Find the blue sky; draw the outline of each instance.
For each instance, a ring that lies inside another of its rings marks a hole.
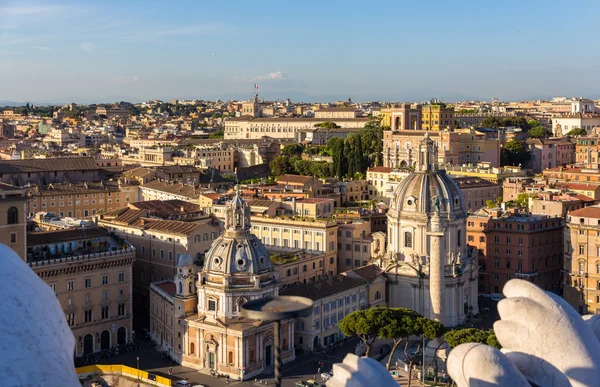
[[[561,95],[600,98],[600,50],[596,50],[598,6],[594,1],[582,0],[573,2],[528,0],[487,2],[477,1],[280,1],[72,1],[34,2],[0,0],[0,100],[29,101],[91,102],[125,98],[132,100],[187,98],[249,98],[256,82],[259,86],[259,93],[267,98],[290,98],[297,100],[352,98],[356,100],[423,100],[435,97],[447,100],[478,99],[525,99]]]

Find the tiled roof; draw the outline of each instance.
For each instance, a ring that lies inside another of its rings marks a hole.
[[[287,174],[279,177],[277,180],[278,183],[299,183],[304,184],[314,179],[312,176],[291,175]]]
[[[369,168],[367,172],[388,173],[392,172],[393,169],[389,167],[378,166],[376,167]]]
[[[62,242],[70,241],[108,236],[109,232],[103,228],[85,228],[81,229],[70,229],[51,231],[27,233],[27,246],[34,246]]]
[[[133,227],[142,228],[145,230],[170,233],[182,235],[186,236],[190,233],[198,228],[202,224],[194,222],[187,222],[172,220],[161,220],[144,218],[140,218],[132,225]]]
[[[452,179],[454,179],[461,189],[475,188],[482,187],[499,187],[499,185],[478,177],[456,177]]]
[[[169,174],[172,173],[186,173],[193,172],[197,173],[201,172],[195,167],[190,165],[182,165],[176,164],[178,165],[166,166],[157,166],[156,169],[158,171]]]
[[[200,207],[198,204],[174,199],[176,200],[156,200],[131,203],[129,207],[141,210],[145,210],[151,213],[155,216],[166,218],[170,216],[183,215],[181,214],[200,212]]]
[[[92,193],[115,192],[119,192],[120,190],[118,183],[113,181],[101,181],[99,182],[67,183],[53,183],[46,186],[36,186],[31,191],[33,195],[42,195],[47,196],[47,195],[80,194]]]
[[[194,186],[181,183],[171,183],[163,181],[158,180],[154,180],[147,183],[141,186],[141,187],[183,196],[194,199],[198,199],[201,192]]]
[[[299,296],[308,298],[314,300],[325,298],[348,290],[357,287],[367,284],[364,279],[350,277],[343,275],[338,275],[328,279],[327,279],[316,282],[298,284],[285,289],[280,290],[280,295],[284,296]]]
[[[360,277],[371,283],[377,279],[381,277],[382,271],[377,265],[373,264],[365,266],[345,272],[343,275],[351,275],[349,276],[355,275]]]
[[[8,160],[0,160],[0,173],[20,173],[64,171],[74,171],[97,170],[99,169],[95,161],[92,157],[60,157],[62,158],[40,159]]]
[[[165,282],[153,284],[171,296],[175,296],[176,294],[176,287],[175,283],[170,281]]]
[[[568,215],[572,216],[581,217],[596,218],[600,219],[600,207],[594,206],[589,206],[591,207],[586,207],[576,210],[569,212]]]
[[[324,107],[319,109],[315,112],[353,112],[357,111],[357,109],[353,107]]]

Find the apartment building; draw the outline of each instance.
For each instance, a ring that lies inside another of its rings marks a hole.
[[[600,207],[592,206],[569,212],[567,218],[564,236],[565,261],[564,266],[564,299],[581,314],[600,314]]]
[[[196,209],[189,209],[184,207],[179,210],[175,208],[170,212],[166,211],[158,212],[151,208],[137,209],[133,206],[100,215],[97,220],[98,223],[121,236],[136,248],[136,258],[134,284],[134,292],[136,315],[143,323],[147,324],[149,301],[148,289],[151,282],[167,280],[175,275],[177,258],[183,254],[187,254],[197,261],[202,259],[203,255],[210,247],[212,243],[221,233],[221,222],[217,221],[210,215],[199,215],[199,208],[196,204]],[[156,200],[154,208],[159,206],[161,202]],[[160,217],[175,219],[182,220],[164,220]],[[144,203],[136,203],[138,207]]]
[[[544,215],[503,212],[496,210],[482,210],[470,215],[467,220],[467,243],[478,249],[479,269],[479,293],[500,294],[506,282],[514,278],[526,279],[546,290],[560,293],[562,289],[561,271],[563,262],[563,236],[564,220],[559,217],[551,217]]]
[[[27,184],[42,185],[47,185],[51,183],[62,183],[66,181],[72,182],[99,181],[111,176],[106,171],[99,168],[96,163],[95,159],[91,157],[62,157],[50,160],[46,159],[36,159],[4,160],[0,161],[0,181],[9,184],[17,186],[23,186]]]
[[[205,170],[211,168],[224,172],[234,172],[236,164],[236,152],[233,147],[217,146],[215,147],[197,147],[192,150],[184,150],[184,156],[173,157],[173,161],[178,164],[187,165],[192,165]]]
[[[422,106],[422,130],[437,131],[448,129],[450,130],[454,128],[454,108],[443,103],[433,103],[431,104]]]
[[[105,228],[88,228],[29,233],[27,240],[27,262],[34,272],[53,289],[63,309],[76,341],[75,356],[90,354],[133,341],[132,291],[132,268],[136,253],[134,247],[126,241],[109,233]]]
[[[586,168],[598,169],[600,166],[600,142],[597,136],[592,136],[590,137],[580,137],[576,139],[575,150],[574,149],[575,158],[572,162],[576,163]]]
[[[342,274],[318,281],[300,284],[280,290],[279,294],[283,296],[297,296],[309,298],[314,302],[312,316],[296,319],[295,325],[294,347],[309,351],[315,351],[335,343],[344,337],[336,324],[348,314],[359,309],[364,309],[370,307],[367,297],[368,292],[371,291],[376,301],[381,301],[381,305],[385,305],[385,280],[373,284],[373,289],[371,289],[372,283],[359,276],[341,275]]]
[[[341,273],[367,265],[372,257],[380,254],[375,253],[377,246],[385,246],[385,238],[380,232],[376,235],[371,233],[371,223],[367,221],[357,219],[349,221],[338,221],[337,238],[337,247],[338,263],[337,272]]]
[[[391,198],[394,191],[401,179],[409,175],[411,171],[408,169],[400,170],[389,167],[378,166],[369,168],[366,175],[368,186],[368,190],[369,198],[377,202],[382,202],[389,204]]]
[[[139,186],[136,181],[131,181],[127,179],[120,179],[116,181],[109,181],[74,183],[55,183],[44,186],[36,186],[28,190],[28,209],[30,214],[38,212],[49,212],[61,217],[89,218],[99,213],[113,211],[139,199]]]
[[[502,197],[502,187],[499,185],[478,177],[454,177],[453,179],[458,185],[463,195],[466,211],[476,211],[487,206],[486,202],[490,200],[495,202],[497,198]]]
[[[186,184],[179,182],[163,180],[153,180],[139,186],[139,192],[140,199],[144,201],[157,200],[180,200],[198,204],[199,198],[203,191],[193,184]]]

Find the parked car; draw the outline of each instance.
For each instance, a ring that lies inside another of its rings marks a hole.
[[[180,380],[175,383],[174,386],[179,387],[191,387],[191,383],[185,380]]]
[[[493,295],[492,297],[491,295],[491,300],[497,302],[501,300],[502,298],[501,296],[497,295]]]

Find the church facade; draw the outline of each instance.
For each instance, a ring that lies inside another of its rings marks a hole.
[[[415,171],[401,181],[394,192],[388,213],[388,250],[383,260],[377,261],[387,274],[389,286],[388,306],[410,308],[429,318],[438,320],[447,326],[455,326],[464,323],[468,315],[478,313],[477,294],[478,268],[476,252],[468,247],[466,241],[466,220],[467,216],[463,197],[458,186],[443,170],[439,170],[437,159],[438,151],[436,143],[426,134],[418,146]]]
[[[203,268],[197,274],[192,260],[186,256],[180,257],[174,282],[153,283],[151,287],[151,328],[153,337],[171,353],[175,360],[183,365],[205,372],[212,370],[238,378],[246,379],[256,376],[274,365],[274,339],[272,322],[249,320],[241,316],[241,305],[249,300],[270,296],[278,296],[280,283],[270,261],[269,254],[260,240],[250,232],[250,207],[238,195],[226,206],[225,232],[215,241],[206,256]],[[283,321],[281,327],[282,359],[284,363],[295,359],[293,346],[294,326],[293,321]],[[161,331],[162,327],[153,320],[166,319],[169,312],[168,321],[172,321],[173,328],[170,337]],[[160,302],[167,306],[161,314]]]

